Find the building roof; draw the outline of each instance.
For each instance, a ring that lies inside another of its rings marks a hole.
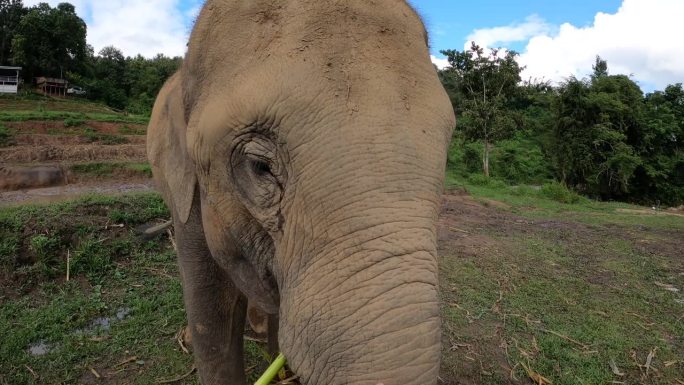
[[[23,67],[6,66],[0,66],[0,69],[15,70],[21,70],[22,68]]]
[[[37,84],[41,84],[48,83],[54,84],[65,85],[69,82],[65,79],[54,78],[46,77],[37,77],[36,80]]]

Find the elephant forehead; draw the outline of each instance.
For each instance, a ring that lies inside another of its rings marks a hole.
[[[309,71],[324,75],[327,82],[334,82],[342,89],[346,87],[355,73],[365,73],[372,77],[378,76],[374,71],[383,69],[386,74],[393,71],[415,78],[434,71],[430,62],[423,25],[403,0],[379,1],[267,1],[242,2],[238,1],[209,1],[203,10],[193,31],[184,65],[186,102],[195,103],[216,82],[225,87],[232,87],[240,74],[251,72],[255,67],[265,63],[286,63],[288,67],[301,62],[314,64]],[[271,72],[268,76],[276,77],[286,75]]]

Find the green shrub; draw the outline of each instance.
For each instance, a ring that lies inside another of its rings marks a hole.
[[[79,245],[72,255],[71,262],[71,273],[75,275],[84,273],[89,274],[101,274],[106,272],[112,261],[112,257],[103,246],[102,242],[91,239],[84,239]]]
[[[491,154],[491,163],[490,168],[492,176],[503,179],[512,184],[540,184],[547,180],[551,179],[550,161],[545,158],[540,145],[534,141],[521,137],[517,137],[509,140],[503,140],[497,143],[493,148]]]
[[[151,166],[147,163],[134,163],[126,165],[126,168],[133,171],[141,173],[149,177],[152,177],[152,173]]]
[[[9,129],[4,126],[0,125],[0,147],[5,147],[10,146],[14,144],[14,133]]]
[[[587,198],[584,198],[575,192],[569,189],[564,185],[558,182],[554,181],[554,182],[544,184],[540,191],[540,195],[547,198],[558,202],[563,203],[571,204],[578,203]]]
[[[85,164],[75,164],[71,166],[71,171],[77,174],[89,175],[94,176],[103,176],[112,174],[116,164],[114,163],[87,163]]]
[[[472,174],[467,177],[467,180],[469,184],[477,186],[488,186],[490,182],[490,178],[487,177],[482,174]]]
[[[467,177],[467,182],[472,185],[476,186],[480,186],[487,187],[495,189],[505,189],[507,186],[506,182],[492,177],[487,177],[482,174],[472,174]]]
[[[462,160],[464,168],[467,173],[483,173],[483,166],[482,159],[484,147],[481,142],[471,142],[465,144],[463,150],[463,156]]]
[[[77,127],[82,125],[85,124],[85,120],[81,118],[73,117],[69,117],[65,119],[64,120],[64,127],[66,128],[73,127]]]
[[[521,185],[517,186],[513,186],[509,189],[511,193],[512,194],[518,196],[536,196],[540,192],[539,191],[527,185]]]
[[[134,128],[130,127],[127,125],[122,125],[118,130],[119,133],[123,135],[145,135],[147,131],[143,128]]]
[[[126,137],[122,136],[107,134],[98,133],[93,129],[88,127],[85,129],[85,133],[84,137],[90,142],[100,142],[105,145],[109,145],[124,144],[129,142]]]
[[[54,268],[59,265],[60,259],[58,254],[59,250],[60,242],[58,238],[45,236],[47,235],[40,234],[32,237],[30,240],[30,249],[35,255],[37,259],[37,265],[41,267],[44,273],[49,276],[53,276],[55,271]]]

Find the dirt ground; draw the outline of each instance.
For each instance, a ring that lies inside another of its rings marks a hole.
[[[11,145],[0,148],[0,165],[11,168],[22,168],[40,166],[60,166],[66,168],[71,165],[89,163],[146,163],[145,126],[136,124],[87,121],[67,128],[64,121],[23,121],[2,123],[14,132]],[[135,173],[117,172],[109,177],[81,175],[68,178],[69,184],[65,186],[40,186],[35,189],[0,192],[0,206],[32,202],[52,202],[90,193],[109,194],[152,190],[152,183],[150,179]]]
[[[681,229],[666,229],[641,226],[599,225],[587,224],[572,220],[531,219],[514,214],[505,203],[474,198],[460,191],[451,191],[444,195],[443,204],[438,223],[438,252],[440,256],[443,311],[455,310],[463,313],[463,324],[455,325],[447,321],[443,322],[443,359],[441,383],[452,385],[463,384],[526,383],[513,375],[516,364],[510,359],[509,351],[517,349],[505,335],[506,313],[501,308],[503,298],[516,288],[514,282],[524,282],[535,267],[520,259],[520,239],[542,239],[563,249],[576,263],[568,272],[566,267],[551,261],[545,262],[559,270],[559,275],[571,275],[605,288],[622,289],[623,282],[619,282],[614,271],[604,268],[603,262],[625,252],[601,247],[607,240],[623,242],[638,253],[663,259],[671,276],[684,277],[684,250],[681,245],[684,233]],[[460,292],[463,288],[460,283],[454,281],[452,267],[473,265],[486,274],[488,280],[498,276],[498,288],[489,288],[498,294],[498,298],[491,301],[491,307],[476,315],[461,307],[458,302],[466,296]],[[681,216],[678,212],[663,212],[663,215]],[[635,215],[645,215],[641,212],[629,213]],[[525,250],[530,255],[535,251]]]

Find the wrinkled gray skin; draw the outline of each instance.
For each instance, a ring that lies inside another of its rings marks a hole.
[[[203,384],[245,384],[242,348],[247,301],[278,318],[280,348],[304,384],[415,385],[435,384],[439,370],[440,336],[435,228],[448,142],[454,125],[453,111],[429,58],[425,29],[418,15],[402,0],[253,0],[208,0],[192,33],[183,67],[160,91],[148,132],[148,152],[156,181],[173,214],[186,308],[199,375]]]
[[[68,184],[68,172],[63,168],[59,166],[14,167],[4,166],[0,166],[0,191],[8,191],[32,188],[55,186]]]

